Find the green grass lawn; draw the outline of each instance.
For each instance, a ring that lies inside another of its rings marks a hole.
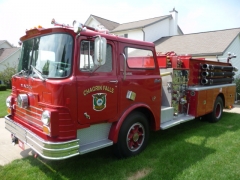
[[[235,180],[240,178],[240,114],[228,113],[224,112],[221,121],[217,123],[210,123],[203,121],[196,120],[188,122],[164,131],[151,132],[150,141],[146,149],[139,155],[131,158],[119,160],[113,156],[111,147],[68,159],[59,161],[51,161],[45,160],[39,157],[35,159],[31,156],[20,160],[16,160],[9,164],[4,166],[0,166],[0,180],[8,179],[39,180],[54,179],[58,180],[73,179],[84,179],[88,180],[101,179],[107,180],[126,179],[154,179],[158,180],[162,179],[167,180],[173,179],[178,180],[205,180],[210,179],[215,180]]]
[[[4,117],[7,113],[6,100],[7,97],[11,94],[11,90],[7,90],[5,91],[0,91],[0,118]]]

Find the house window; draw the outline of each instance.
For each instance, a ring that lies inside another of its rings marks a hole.
[[[128,38],[128,34],[123,34],[119,35],[119,37],[121,37]]]

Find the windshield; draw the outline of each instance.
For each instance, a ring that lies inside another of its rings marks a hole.
[[[38,78],[40,74],[44,78],[61,78],[69,76],[71,72],[72,52],[73,44],[73,40],[71,36],[67,34],[52,34],[28,40],[23,42],[22,51],[20,59],[18,68],[18,72],[24,70],[25,74],[31,76]],[[36,73],[36,69],[38,72],[40,73]]]

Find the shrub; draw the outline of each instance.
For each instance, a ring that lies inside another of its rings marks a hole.
[[[0,85],[0,91],[6,91],[7,87],[6,85]]]
[[[236,84],[236,85],[237,99],[240,100],[240,74],[238,75],[237,75],[234,81]]]
[[[4,66],[4,70],[0,72],[0,78],[4,83],[7,87],[7,88],[11,89],[11,79],[13,75],[17,73],[17,69],[16,71],[17,67],[16,69],[17,66],[13,64],[12,65],[6,64],[2,65]]]

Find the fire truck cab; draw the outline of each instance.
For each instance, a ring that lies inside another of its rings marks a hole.
[[[45,29],[41,27],[26,31],[26,35],[21,38],[22,44],[22,51],[18,68],[18,73],[12,77],[12,93],[7,99],[8,114],[5,118],[5,126],[12,134],[14,141],[18,139],[19,145],[23,148],[27,145],[44,158],[54,160],[65,159],[77,155],[86,153],[109,146],[114,145],[114,153],[119,157],[129,157],[140,153],[147,145],[150,130],[163,130],[196,118],[206,116],[214,123],[221,118],[223,107],[233,106],[236,86],[232,83],[235,69],[230,63],[211,62],[201,59],[194,59],[190,56],[178,56],[174,54],[156,55],[154,43],[133,40],[115,36],[104,30],[97,30],[83,25],[75,21],[73,27],[64,26]],[[216,75],[217,71],[226,73]],[[59,25],[53,19],[52,24]]]

